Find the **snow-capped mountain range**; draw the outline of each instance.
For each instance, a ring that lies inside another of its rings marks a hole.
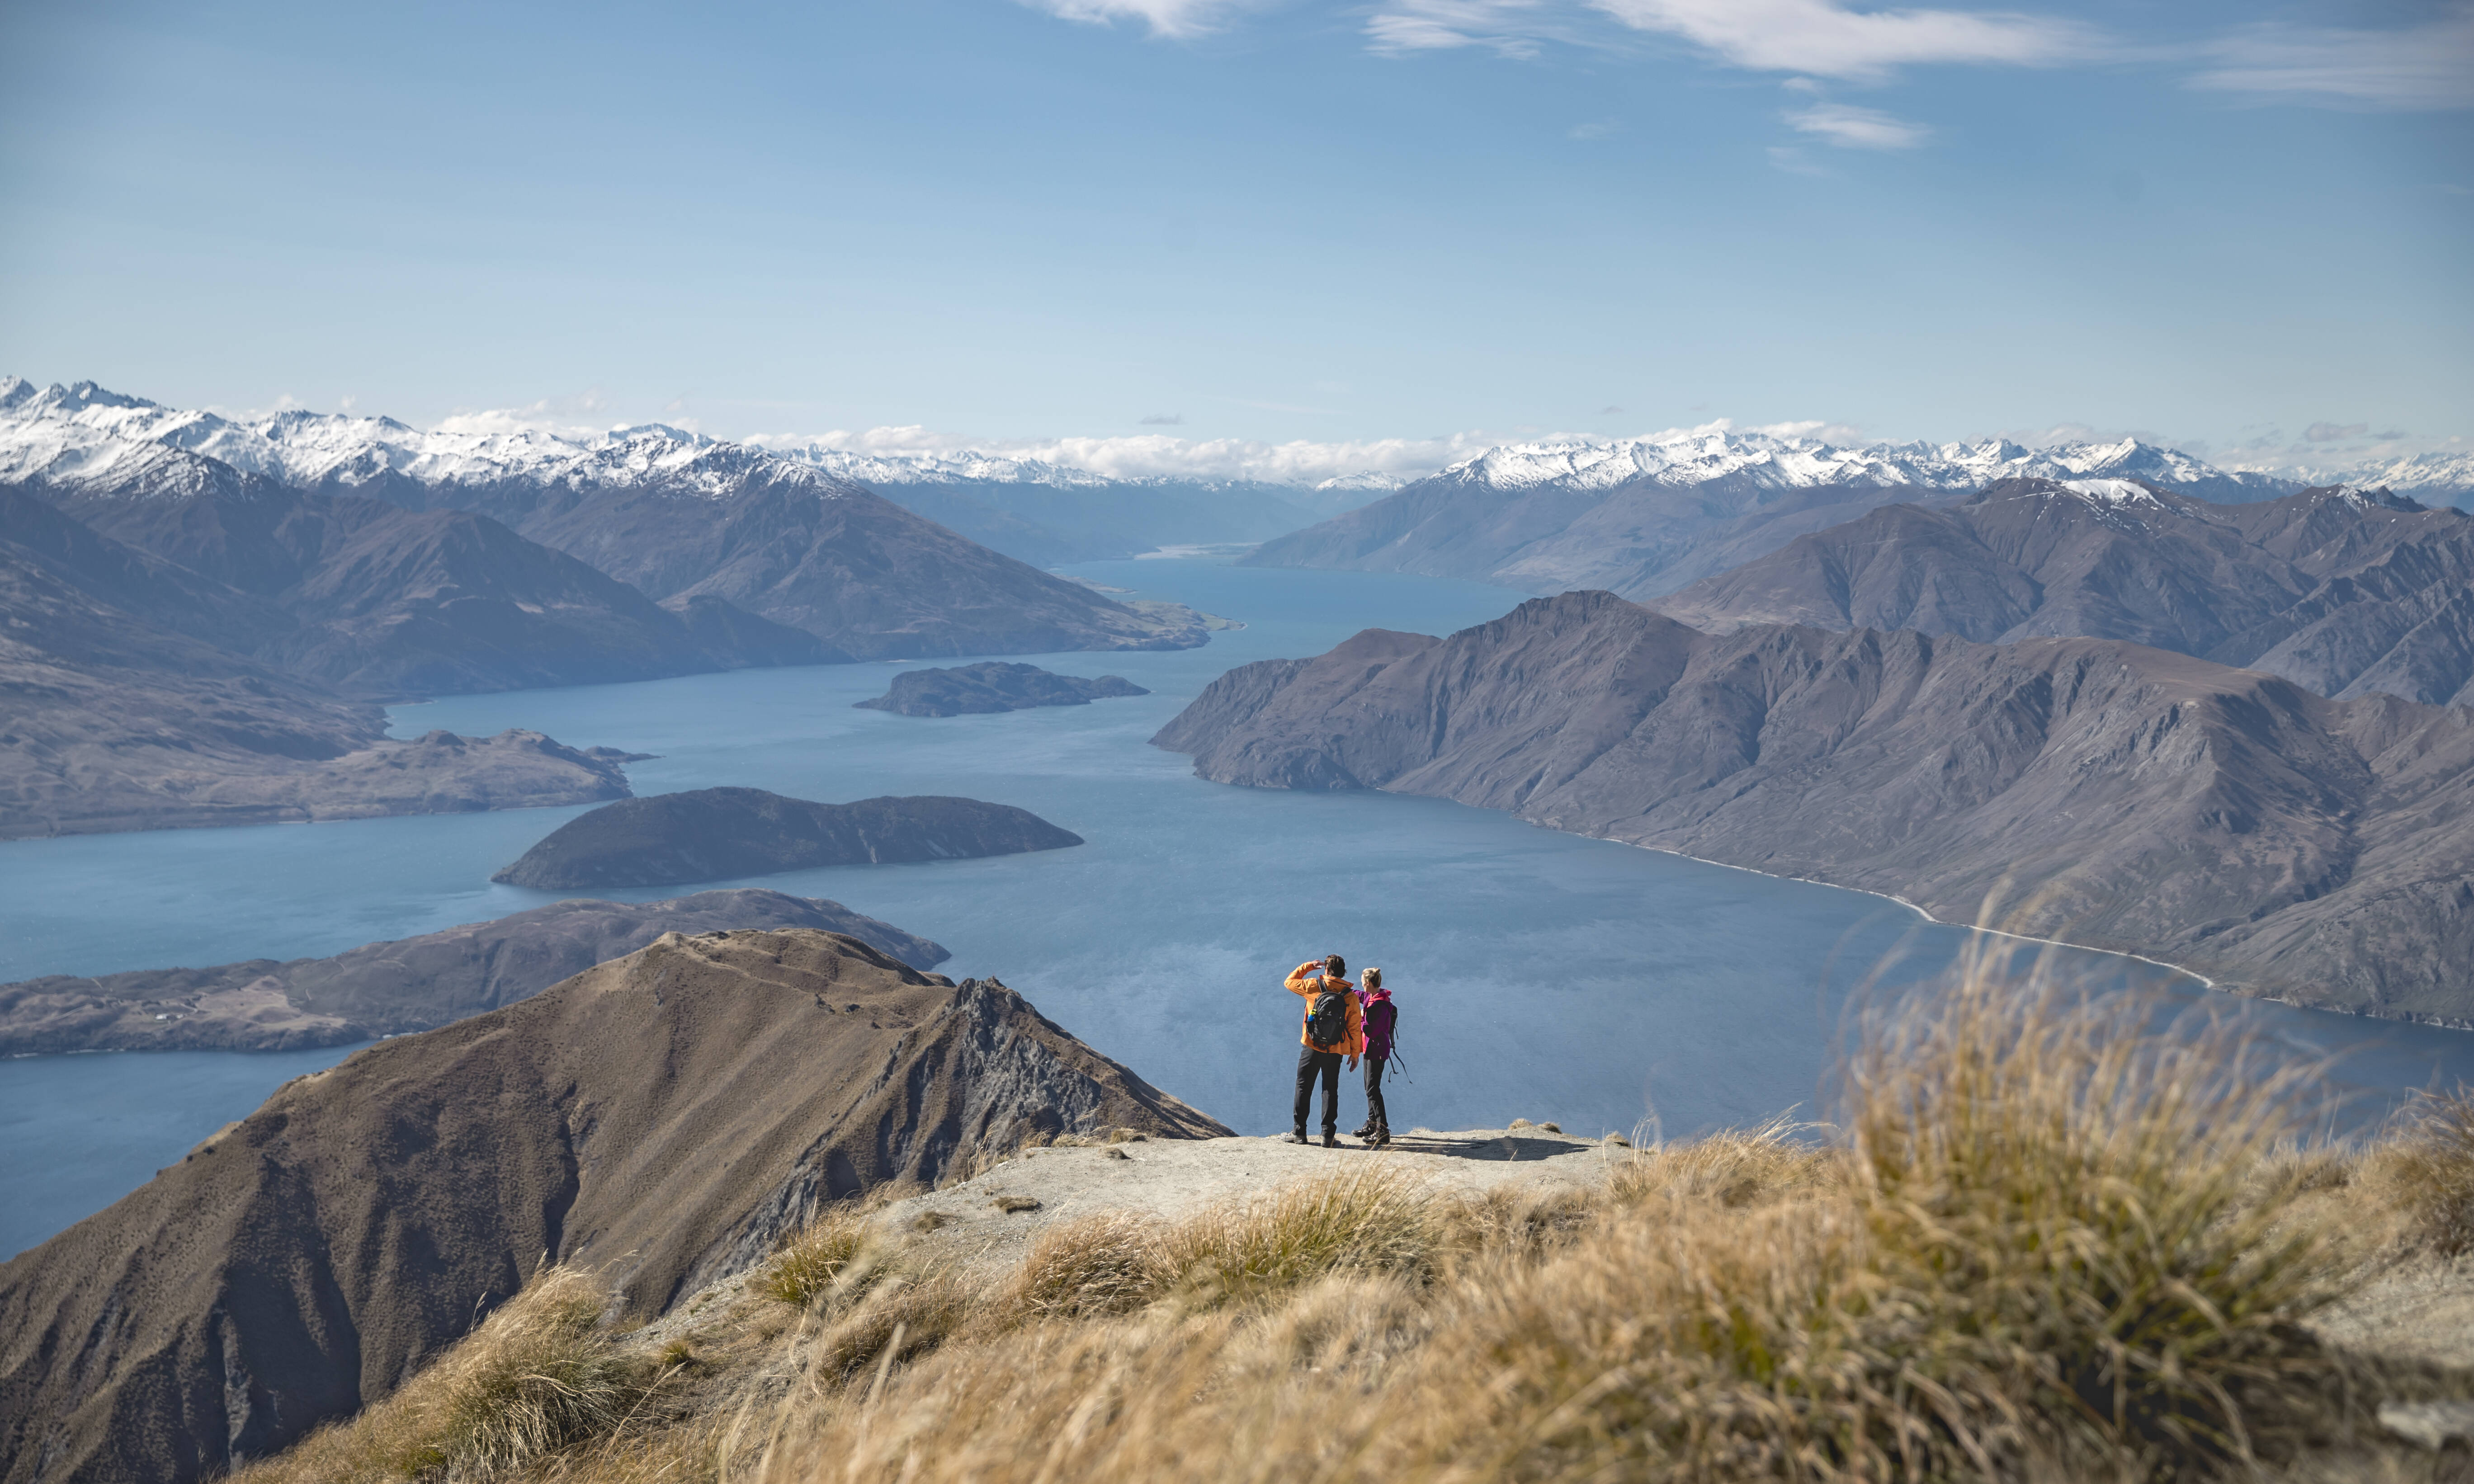
[[[1596,491],[1639,483],[1688,486],[1727,480],[1776,488],[1807,488],[1836,485],[1967,490],[2011,476],[2055,479],[2144,479],[2179,488],[2256,491],[2252,497],[2284,492],[2299,486],[2268,475],[2228,473],[2183,453],[2130,440],[2113,443],[2078,443],[2033,450],[2002,439],[1972,443],[1884,443],[1843,447],[1813,440],[1722,430],[1612,442],[1543,443],[1502,446],[1443,471],[1437,477],[1510,491],[1549,487]]]
[[[387,418],[286,411],[241,422],[207,412],[173,409],[84,382],[39,389],[12,375],[0,380],[0,480],[85,488],[187,483],[186,455],[215,460],[239,471],[302,489],[354,489],[393,475],[425,485],[568,484],[593,488],[623,488],[660,479],[671,488],[725,497],[776,460],[762,450],[655,424],[617,429],[588,441],[565,438],[541,430],[479,433],[418,429]],[[826,494],[844,484],[822,469],[805,468]]]
[[[862,453],[808,444],[740,444],[655,423],[577,438],[537,429],[480,432],[417,428],[389,418],[291,410],[245,419],[164,406],[84,382],[41,387],[12,375],[0,379],[0,480],[85,486],[162,478],[165,455],[195,454],[297,488],[349,489],[394,476],[431,486],[531,482],[622,487],[656,478],[721,495],[740,487],[754,468],[802,469],[822,480],[889,486],[967,483],[1090,490],[1260,482],[1114,477],[1055,462],[987,453]],[[1964,490],[2007,477],[2143,479],[2219,497],[2261,498],[2314,483],[2452,492],[2474,490],[2474,454],[2429,454],[2365,467],[2275,473],[2224,470],[2182,452],[2131,440],[2028,448],[2002,439],[1971,443],[1877,443],[1849,445],[1749,431],[1702,430],[1629,440],[1543,442],[1499,445],[1430,475],[1375,469],[1317,482],[1314,491],[1378,496],[1427,477],[1509,491],[1554,486],[1587,491],[1643,482],[1683,487],[1723,480],[1773,487],[1864,485]]]

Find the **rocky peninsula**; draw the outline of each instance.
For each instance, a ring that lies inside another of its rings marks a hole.
[[[1081,706],[1095,700],[1146,695],[1152,692],[1113,674],[1093,679],[1061,676],[1031,664],[992,661],[958,667],[915,670],[896,675],[886,695],[853,704],[856,708],[879,709],[910,716],[946,716],[991,713],[1046,706]]]
[[[2415,705],[2385,694],[2334,702],[2278,677],[2110,639],[2037,638],[1998,645],[1920,634],[1755,624],[1708,634],[1606,592],[1528,601],[1504,617],[1443,638],[1370,629],[1318,659],[1264,661],[1230,671],[1154,738],[1214,780],[1290,789],[1379,788],[1501,809],[1546,826],[1904,898],[1947,921],[1975,922],[1990,894],[2012,930],[2181,964],[2242,992],[2324,1008],[2447,1024],[2474,1023],[2463,966],[2474,957],[2474,709]]]
[[[649,886],[729,879],[814,867],[972,858],[1079,846],[1083,839],[1020,808],[950,796],[881,797],[839,805],[794,799],[756,788],[721,787],[630,800],[579,816],[551,833],[492,879],[502,883],[549,890]]]
[[[89,976],[57,975],[0,986],[0,1056],[112,1050],[280,1050],[340,1044],[424,1030],[518,1002],[589,967],[638,950],[666,932],[805,928],[846,934],[917,969],[929,969],[951,955],[942,946],[832,901],[740,888],[640,904],[575,898],[510,916],[406,939],[370,944],[334,956],[279,961],[260,959],[202,969],[169,968]]]

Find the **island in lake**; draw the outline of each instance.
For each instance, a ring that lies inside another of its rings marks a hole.
[[[548,890],[664,885],[731,879],[812,867],[970,858],[1079,846],[1083,839],[1017,807],[955,797],[882,797],[842,804],[822,803],[743,787],[720,787],[629,800],[591,811],[566,823],[492,878],[497,882]]]
[[[992,713],[1044,706],[1085,705],[1094,700],[1146,695],[1152,692],[1113,674],[1093,679],[1058,675],[1030,664],[991,661],[957,667],[924,669],[898,674],[886,695],[854,704],[856,707],[885,710],[910,716],[945,716]]]

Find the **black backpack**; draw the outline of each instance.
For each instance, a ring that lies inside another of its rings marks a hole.
[[[1324,989],[1313,998],[1305,1028],[1309,1039],[1320,1048],[1327,1049],[1340,1046],[1346,1036],[1346,1010],[1348,997],[1346,992]]]

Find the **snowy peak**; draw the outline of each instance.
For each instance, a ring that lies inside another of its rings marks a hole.
[[[2147,480],[2172,486],[2253,485],[2264,493],[2291,487],[2264,476],[2232,476],[2188,455],[2138,442],[2066,444],[2034,451],[2003,439],[1972,443],[1878,443],[1843,447],[1813,440],[1751,432],[1700,429],[1638,440],[1516,444],[1493,448],[1437,476],[1506,491],[1551,486],[1590,491],[1638,482],[1685,486],[1733,479],[1773,489],[1835,485],[1966,490],[2007,478]]]
[[[2171,509],[2147,485],[2128,479],[2100,478],[2061,481],[2061,486],[2102,510],[2139,509],[2164,511]]]
[[[1016,458],[966,450],[952,454],[906,453],[862,453],[807,444],[786,446],[773,450],[779,457],[814,467],[837,478],[873,485],[962,482],[1046,486],[1055,488],[1093,488],[1127,482],[1042,460]]]
[[[390,474],[431,485],[571,481],[599,487],[660,480],[716,497],[734,493],[758,477],[787,477],[836,495],[851,492],[843,481],[741,444],[727,443],[663,424],[644,424],[580,440],[535,429],[477,432],[416,429],[390,418],[288,410],[241,422],[209,413],[171,409],[85,383],[38,390],[12,376],[0,386],[0,480],[170,490],[180,485],[165,462],[184,455],[300,488],[352,488]],[[195,473],[182,477],[192,485],[212,476]]]

